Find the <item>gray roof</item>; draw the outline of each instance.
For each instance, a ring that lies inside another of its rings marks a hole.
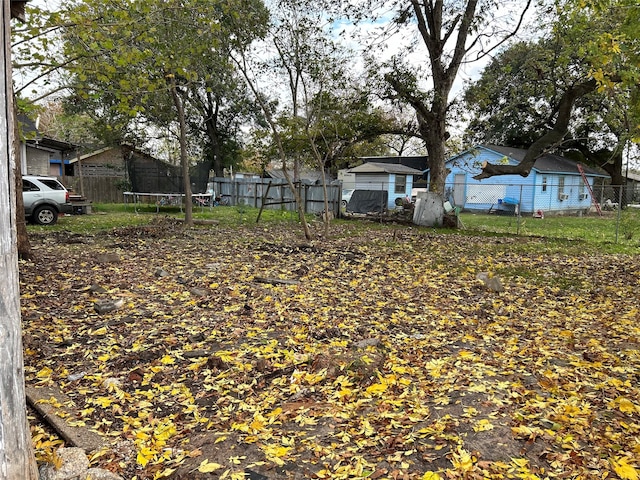
[[[428,156],[395,156],[383,156],[361,157],[359,158],[365,162],[369,162],[391,164],[400,164],[405,166],[423,171],[428,168]]]
[[[547,153],[536,159],[533,168],[542,173],[556,173],[579,174],[577,166],[578,162],[558,155]],[[482,145],[483,147],[505,156],[507,156],[519,162],[523,161],[528,150],[516,148],[491,145]],[[609,175],[583,164],[583,169],[586,175],[607,177]]]
[[[349,173],[384,173],[391,174],[414,175],[420,175],[424,172],[399,164],[393,164],[373,162],[368,162],[348,170]]]

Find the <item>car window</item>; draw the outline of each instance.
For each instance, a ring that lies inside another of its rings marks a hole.
[[[52,179],[40,179],[40,181],[48,187],[54,190],[65,190],[64,186],[57,181]]]
[[[24,192],[33,191],[39,191],[40,189],[36,185],[29,181],[23,179],[23,190]]]

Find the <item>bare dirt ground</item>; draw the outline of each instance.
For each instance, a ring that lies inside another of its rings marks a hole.
[[[640,395],[639,312],[640,262],[637,256],[601,255],[575,244],[570,252],[554,253],[543,240],[436,235],[396,226],[365,229],[355,223],[334,227],[333,237],[304,243],[294,227],[198,228],[184,231],[167,220],[148,227],[130,227],[99,235],[43,234],[31,238],[38,260],[20,264],[26,371],[28,386],[56,386],[71,399],[69,423],[96,431],[105,439],[105,448],[90,455],[93,465],[111,470],[126,479],[251,478],[255,479],[352,478],[426,479],[433,478],[637,478],[640,455]],[[36,418],[32,422],[38,457],[45,462],[61,442]],[[497,276],[505,288],[500,293],[486,288],[475,278],[481,271]]]

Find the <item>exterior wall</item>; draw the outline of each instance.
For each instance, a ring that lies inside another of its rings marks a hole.
[[[400,174],[393,174],[389,176],[393,178],[393,186],[390,185],[389,195],[390,199],[390,207],[392,202],[394,207],[396,206],[395,203],[396,199],[403,199],[407,197],[410,199],[412,195],[413,183],[414,175],[404,175],[406,178],[405,183],[405,187],[403,192],[396,192],[395,189],[397,176]]]
[[[581,176],[577,175],[545,173],[536,171],[533,195],[532,210],[522,210],[525,211],[535,211],[554,212],[588,210],[592,202],[591,196]],[[594,177],[586,177],[592,189],[594,182]],[[546,180],[546,190],[545,187],[545,178]]]
[[[468,152],[447,162],[450,172],[446,178],[445,197],[453,205],[470,210],[487,211],[502,211],[513,214],[516,210],[515,203],[518,203],[518,210],[522,213],[532,213],[540,210],[544,212],[557,212],[588,210],[591,205],[591,197],[581,176],[561,173],[546,173],[533,170],[527,178],[515,175],[496,176],[479,182],[472,177],[480,172],[483,161],[494,163],[506,160],[501,155],[479,148],[475,156]],[[587,177],[589,183],[593,187],[594,177]],[[463,199],[462,203],[454,201],[456,199]],[[510,158],[509,164],[515,164]]]
[[[26,161],[27,171],[23,174],[42,175],[50,175],[50,159],[53,153],[42,150],[26,145]]]
[[[478,149],[476,155],[466,153],[446,163],[450,171],[445,182],[445,199],[455,206],[472,210],[486,211],[495,210],[514,211],[514,205],[506,204],[505,199],[521,199],[521,185],[528,181],[519,176],[501,176],[482,181],[474,180],[473,176],[480,172],[482,163],[486,161],[493,163],[499,162],[503,157],[483,149]],[[523,211],[527,211],[524,203],[520,207]],[[462,204],[454,199],[463,199]]]
[[[385,173],[359,173],[355,175],[355,189],[364,190],[389,190],[389,175]]]
[[[83,159],[80,162],[80,167],[76,161],[74,167],[74,173],[77,177],[80,173],[79,168],[82,170],[81,175],[87,177],[93,176],[102,177],[124,177],[126,174],[126,169],[121,148],[112,148]]]
[[[39,143],[31,143],[21,142],[21,155],[25,155],[22,164],[22,170],[23,174],[29,174],[53,176],[59,177],[65,174],[65,165],[69,163],[69,158],[64,151],[48,145],[46,139]]]
[[[355,174],[351,173],[348,173],[346,169],[338,171],[338,178],[342,183],[342,189],[356,189],[356,183]]]

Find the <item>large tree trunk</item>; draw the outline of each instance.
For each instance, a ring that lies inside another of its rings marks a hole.
[[[567,134],[573,108],[577,99],[591,92],[596,89],[597,85],[595,80],[591,79],[570,88],[563,94],[558,105],[556,119],[553,127],[532,144],[527,151],[523,160],[517,165],[498,165],[487,163],[483,165],[481,173],[472,178],[479,180],[496,176],[517,174],[527,178],[536,160],[549,149],[558,145]]]
[[[220,103],[215,100],[210,92],[207,92],[207,103],[203,107],[207,113],[207,118],[205,121],[205,127],[211,146],[211,164],[216,177],[224,177],[224,169],[221,152],[221,140],[218,128],[217,129],[219,104]]]
[[[474,23],[478,16],[485,14],[483,4],[477,0],[467,0],[460,2],[447,2],[443,0],[433,0],[426,2],[418,0],[409,0],[415,19],[415,23],[429,55],[431,79],[433,83],[432,95],[426,95],[419,92],[413,81],[406,82],[391,75],[385,77],[399,98],[410,104],[416,111],[421,134],[428,152],[430,175],[429,190],[443,195],[446,176],[446,142],[448,138],[446,124],[449,111],[449,96],[455,79],[465,56],[474,50],[474,45],[481,48],[476,52],[477,58],[483,57],[513,36],[518,31],[533,0],[522,1],[523,5],[519,20],[513,31],[505,31],[496,43],[487,50],[482,50],[483,33],[476,30]],[[450,11],[454,3],[456,8]]]
[[[224,168],[222,160],[221,148],[220,143],[220,139],[214,126],[209,125],[213,122],[207,120],[207,128],[208,134],[211,144],[211,163],[214,173],[216,177],[224,177]]]
[[[446,111],[428,115],[432,119],[430,122],[424,119],[419,116],[419,128],[429,155],[429,191],[443,195],[447,175],[446,164],[446,140],[448,136],[444,119],[446,118]]]
[[[624,208],[628,205],[630,199],[627,194],[627,179],[622,173],[622,151],[615,153],[612,159],[612,162],[607,162],[602,165],[602,168],[611,176],[611,183],[614,193],[614,202],[619,202],[621,207]]]
[[[18,258],[16,244],[16,215],[22,215],[22,212],[16,212],[14,173],[15,158],[13,152],[14,131],[11,71],[10,38],[10,2],[4,1],[2,5],[2,36],[0,78],[2,93],[0,97],[0,167],[0,269],[2,273],[0,283],[0,479],[37,479],[37,472],[32,471],[31,440],[27,422],[22,347],[18,269]]]
[[[15,161],[14,175],[15,181],[16,215],[17,237],[17,246],[19,258],[26,260],[32,259],[33,256],[26,226],[26,219],[24,215],[24,208],[22,192],[22,172],[21,163],[20,140],[17,116],[17,110],[14,106],[14,131],[13,150]]]

